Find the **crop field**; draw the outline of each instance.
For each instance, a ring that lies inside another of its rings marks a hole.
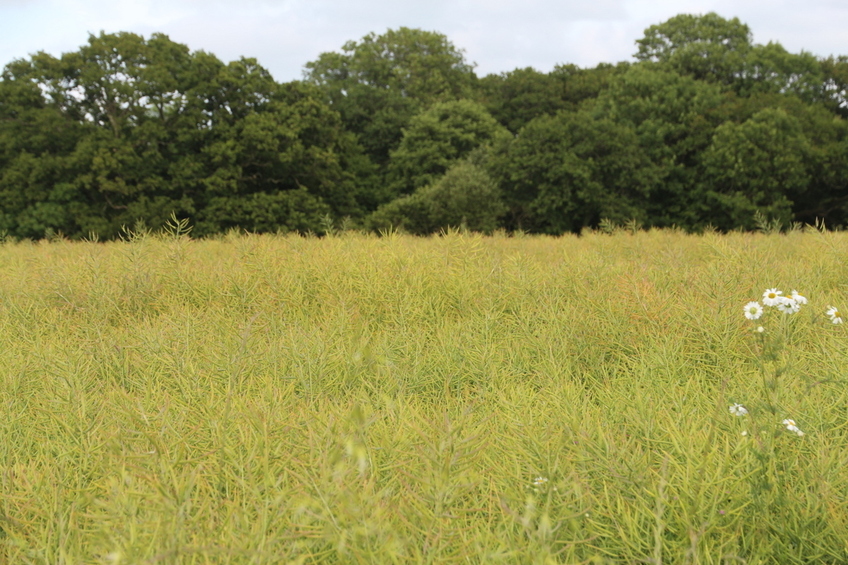
[[[594,233],[559,238],[451,233],[429,238],[345,233],[324,237],[233,235],[193,240],[176,230],[156,235],[139,233],[119,242],[6,242],[0,250],[0,564],[140,564],[601,563],[784,564],[848,562],[848,330],[836,308],[848,311],[848,233],[809,229],[780,234],[686,234],[673,231]],[[791,303],[763,296],[770,288],[804,295]]]

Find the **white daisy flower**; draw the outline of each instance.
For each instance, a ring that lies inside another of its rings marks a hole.
[[[763,297],[763,304],[767,306],[777,306],[780,301],[780,297],[783,292],[775,288],[764,291]]]
[[[740,417],[748,414],[748,410],[741,404],[736,403],[730,406],[729,410],[731,414]]]
[[[836,307],[830,306],[826,313],[830,318],[833,324],[841,324],[843,321],[841,314]]]
[[[746,318],[750,320],[754,320],[758,319],[762,316],[763,312],[762,308],[758,302],[754,301],[749,303],[745,305],[744,310],[744,314]]]
[[[805,305],[809,302],[808,301],[806,297],[800,294],[795,290],[792,290],[791,295],[791,299],[795,301],[797,304],[801,305]]]
[[[540,476],[541,477],[536,477],[533,481],[533,486],[538,487],[542,486],[548,482],[548,479]]]
[[[762,326],[758,326],[756,329],[757,332],[759,333],[763,333],[765,332],[765,328]]]
[[[791,432],[796,433],[799,437],[804,435],[804,432],[799,429],[796,424],[794,420],[790,419],[785,419],[781,424],[785,425],[787,430]]]
[[[789,297],[779,297],[779,300],[776,306],[782,312],[786,314],[792,314],[797,313],[800,309],[800,304],[796,302],[796,301]]]

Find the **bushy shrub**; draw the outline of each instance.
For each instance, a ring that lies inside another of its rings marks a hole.
[[[468,100],[458,100],[436,104],[412,118],[397,149],[392,153],[388,168],[388,179],[395,194],[399,195],[410,194],[416,190],[435,183],[449,168],[479,147],[484,146],[500,138],[511,137],[508,131],[495,120],[481,104]]]
[[[368,220],[368,226],[372,229],[400,228],[411,233],[424,234],[451,227],[464,227],[470,230],[490,233],[498,227],[499,217],[507,211],[496,184],[482,168],[466,160],[455,164],[436,182],[416,190],[413,194],[399,198],[381,207]]]
[[[366,227],[374,231],[383,231],[393,229],[397,229],[416,234],[425,234],[431,231],[431,225],[428,208],[420,191],[409,195],[403,196],[381,206],[364,220]]]
[[[261,192],[237,197],[218,197],[211,199],[198,220],[195,231],[197,235],[207,235],[224,232],[234,228],[240,228],[250,232],[261,233],[294,231],[303,233],[310,232],[321,233],[323,229],[323,218],[329,214],[331,209],[323,200],[309,193],[305,188],[274,193]]]

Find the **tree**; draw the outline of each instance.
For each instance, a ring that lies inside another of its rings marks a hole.
[[[359,148],[342,128],[339,116],[320,99],[320,94],[314,87],[299,83],[290,83],[277,87],[262,110],[253,112],[229,125],[204,151],[214,174],[204,180],[206,185],[204,205],[200,207],[197,230],[198,234],[215,233],[237,226],[256,231],[300,229],[309,222],[329,213],[336,217],[361,215],[357,198],[359,189],[352,174],[346,168],[347,161],[355,160]],[[289,221],[299,205],[303,205],[303,218],[295,222]],[[282,211],[276,225],[270,210]],[[308,229],[317,231],[321,223],[311,223]]]
[[[507,209],[507,228],[554,234],[577,232],[588,226],[596,226],[602,218],[618,221],[633,219],[647,221],[645,205],[657,180],[657,171],[646,152],[641,148],[634,128],[584,112],[561,112],[554,116],[542,116],[529,123],[514,140],[499,147],[491,161],[491,174],[501,188]]]
[[[478,103],[468,100],[439,102],[412,118],[403,134],[403,138],[397,150],[392,153],[389,165],[389,175],[395,194],[408,194],[418,188],[431,184],[444,174],[452,164],[466,156],[473,150],[500,137],[510,137],[509,133]]]
[[[755,45],[747,54],[744,70],[736,80],[735,89],[741,96],[748,96],[759,93],[770,92],[785,94],[792,94],[807,102],[817,102],[826,100],[822,67],[818,59],[810,53],[790,54],[778,43],[771,42],[766,45]]]
[[[848,217],[848,121],[833,113],[830,103],[806,103],[794,95],[771,92],[753,94],[746,98],[736,98],[734,104],[729,105],[728,122],[741,125],[763,111],[778,111],[790,117],[793,124],[797,129],[797,135],[806,141],[806,148],[802,155],[804,164],[809,177],[809,182],[805,191],[793,193],[789,198],[792,202],[792,215],[794,220],[813,224],[818,220],[825,220],[830,227],[844,224]]]
[[[722,229],[753,228],[755,211],[788,224],[792,219],[792,200],[807,190],[810,178],[806,163],[810,152],[809,142],[802,133],[797,120],[783,110],[769,108],[759,112],[741,124],[725,123],[716,129],[712,143],[702,155],[702,180],[713,207],[711,218],[714,225]]]
[[[729,118],[732,111],[725,106],[735,98],[732,93],[723,94],[719,86],[675,73],[641,65],[636,65],[611,80],[607,89],[602,92],[589,110],[598,119],[605,118],[631,129],[637,135],[639,145],[649,157],[659,178],[645,205],[649,224],[657,226],[676,226],[688,229],[696,229],[709,222],[709,207],[705,197],[698,189],[699,155],[710,145],[715,128]]]
[[[350,171],[361,169],[362,153],[351,134],[344,131],[338,113],[329,108],[318,88],[298,83],[280,85],[254,60],[245,58],[226,64],[203,52],[190,53],[187,48],[157,33],[148,40],[131,33],[91,35],[87,46],[58,58],[42,53],[7,66],[2,83],[3,112],[14,117],[0,123],[0,139],[9,139],[17,132],[43,126],[68,133],[59,144],[45,130],[32,138],[39,144],[7,144],[2,157],[7,163],[0,178],[1,228],[20,236],[39,237],[48,229],[77,237],[93,232],[104,238],[119,235],[121,226],[141,220],[152,226],[161,225],[174,213],[197,220],[196,233],[201,235],[225,229],[247,215],[233,201],[268,203],[262,221],[249,220],[262,229],[301,229],[303,221],[289,222],[291,206],[304,205],[304,219],[329,212],[337,216],[360,215],[361,188]],[[279,210],[282,215],[275,226],[267,210]]]
[[[848,56],[841,56],[837,57],[831,56],[820,61],[821,69],[823,76],[824,103],[834,112],[839,114],[844,118],[848,118]]]
[[[40,237],[46,229],[61,231],[70,236],[81,236],[93,232],[105,237],[117,235],[122,224],[132,225],[137,219],[152,220],[145,203],[158,202],[163,222],[173,211],[193,213],[190,195],[174,195],[170,167],[176,156],[197,154],[193,146],[186,147],[187,137],[198,137],[202,129],[194,126],[204,118],[193,114],[188,93],[203,77],[194,76],[191,56],[186,47],[172,42],[165,36],[157,34],[147,41],[133,33],[117,33],[89,37],[88,44],[58,59],[42,52],[7,66],[3,82],[35,84],[43,95],[44,104],[60,116],[65,128],[81,132],[72,143],[61,149],[42,153],[30,163],[35,169],[56,170],[59,178],[50,191],[40,192],[30,185],[19,186],[21,208],[14,212],[17,222],[12,231],[25,236]],[[65,210],[64,218],[57,214],[48,217],[43,210],[48,210]]]
[[[414,193],[402,197],[382,206],[366,220],[368,225],[373,230],[399,228],[420,235],[432,233],[441,229],[464,227],[473,231],[492,233],[499,225],[499,219],[506,211],[499,189],[483,168],[466,159],[456,163],[439,179],[432,184],[418,189]]]
[[[442,34],[403,27],[380,35],[368,34],[358,42],[351,41],[342,46],[342,53],[331,52],[321,54],[317,60],[306,64],[305,79],[322,90],[331,106],[341,114],[345,127],[358,135],[365,150],[376,164],[383,165],[388,161],[390,152],[397,147],[401,138],[401,130],[415,114],[434,103],[470,97],[475,79],[472,66],[466,63],[463,54]]]
[[[320,199],[303,188],[293,190],[270,192],[258,192],[237,196],[220,196],[212,197],[202,211],[202,215],[196,227],[199,235],[206,235],[223,232],[233,228],[238,228],[256,233],[268,233],[297,231],[303,233],[310,232],[321,233],[325,218],[331,214],[331,209]]]
[[[714,13],[703,15],[679,14],[661,24],[650,26],[642,39],[637,40],[638,50],[634,57],[640,61],[653,62],[666,69],[702,80],[731,85],[744,70],[746,58],[752,47],[752,35],[749,27],[735,18],[728,20]]]
[[[570,106],[565,99],[565,82],[550,74],[544,74],[530,67],[496,75],[489,75],[481,79],[478,84],[478,97],[492,116],[511,132],[516,133],[531,120],[543,114],[553,114]]]
[[[836,136],[829,142],[811,146],[807,162],[810,181],[808,189],[802,193],[794,196],[793,203],[794,220],[812,225],[817,221],[822,220],[829,226],[845,226],[848,222],[848,130],[844,122],[838,122],[838,131],[833,132]]]
[[[68,156],[87,130],[83,125],[68,121],[60,110],[46,101],[38,84],[26,78],[29,67],[24,61],[16,61],[7,66],[0,81],[0,231],[16,236],[41,237],[48,230],[67,233],[74,228],[74,217],[86,203],[78,201],[73,188],[67,185]]]
[[[627,62],[621,62],[616,64],[602,63],[593,68],[580,68],[573,64],[557,65],[549,75],[562,83],[564,100],[568,105],[566,109],[575,111],[583,104],[590,103],[609,87],[610,83],[617,77],[627,72],[631,68],[631,64]]]

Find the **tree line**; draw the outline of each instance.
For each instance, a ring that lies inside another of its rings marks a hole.
[[[461,226],[485,232],[501,229],[560,235],[612,221],[686,229],[752,229],[758,216],[779,223],[824,221],[831,226],[845,224],[848,212],[848,56],[820,58],[808,53],[790,53],[778,43],[754,44],[748,25],[713,14],[680,15],[648,28],[636,44],[635,61],[587,68],[561,64],[547,74],[530,68],[478,77],[460,50],[441,33],[405,28],[365,36],[305,64],[304,80],[278,84],[254,58],[226,63],[155,33],[148,39],[129,32],[94,35],[78,51],[55,57],[42,52],[7,64],[0,78],[0,233],[21,239],[50,236],[115,238],[128,226],[160,227],[172,216],[190,221],[197,236],[221,233],[234,228],[254,232],[292,231],[322,233],[334,224],[373,230],[398,229],[420,234]]]

